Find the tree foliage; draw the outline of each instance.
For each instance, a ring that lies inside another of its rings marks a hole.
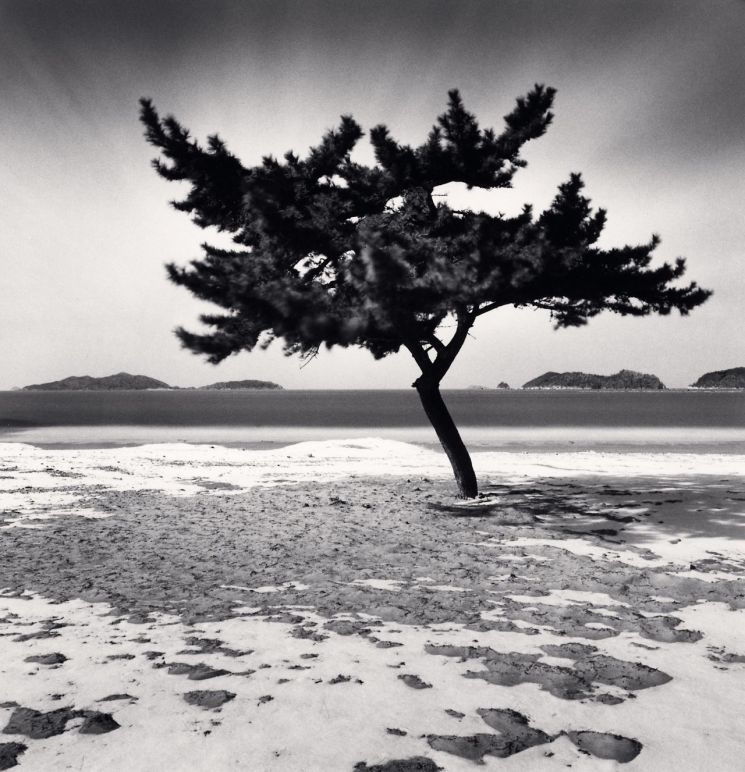
[[[147,140],[161,152],[153,165],[162,178],[189,183],[188,195],[172,204],[203,228],[211,226],[230,234],[237,248],[229,250],[203,244],[204,255],[184,267],[168,265],[169,279],[222,310],[201,317],[209,332],[176,331],[184,346],[216,363],[231,354],[282,339],[287,353],[313,354],[322,346],[360,346],[379,359],[406,347],[423,372],[417,383],[436,386],[447,372],[478,315],[508,305],[549,309],[557,327],[581,325],[604,309],[626,315],[668,314],[674,307],[685,315],[711,294],[694,284],[675,286],[685,269],[684,260],[650,267],[657,237],[642,245],[602,250],[597,244],[605,223],[605,210],[593,211],[578,173],[561,185],[549,209],[536,216],[528,205],[515,217],[455,210],[432,196],[436,187],[454,181],[485,189],[509,188],[514,174],[526,164],[519,154],[526,143],[543,135],[551,121],[554,90],[537,84],[505,117],[502,133],[480,127],[455,90],[450,92],[448,105],[420,147],[398,144],[382,124],[369,131],[377,163],[371,167],[354,162],[351,154],[364,132],[348,115],[302,158],[289,151],[281,160],[267,155],[256,167],[243,166],[216,134],[202,147],[172,116],[162,118],[147,98],[140,102]]]
[[[549,309],[558,327],[583,324],[602,310],[635,315],[691,310],[709,295],[693,283],[680,288],[669,285],[684,273],[685,261],[649,268],[657,237],[642,245],[603,250],[595,246],[605,223],[605,211],[593,212],[578,173],[560,187],[551,207],[535,218],[529,205],[516,217],[457,211],[433,200],[433,188],[453,181],[488,189],[509,187],[516,171],[526,163],[519,155],[524,143],[541,136],[552,120],[553,89],[536,85],[506,117],[503,133],[481,129],[456,90],[450,92],[448,107],[420,147],[397,144],[383,124],[369,132],[378,165],[370,167],[353,162],[351,154],[364,131],[349,115],[302,159],[289,151],[282,160],[267,155],[258,166],[245,167],[215,134],[203,147],[172,117],[161,118],[149,99],[141,102],[146,137],[163,155],[153,163],[161,177],[190,183],[188,195],[172,205],[190,214],[197,225],[229,232],[238,248],[230,251],[203,244],[204,256],[184,268],[168,265],[170,279],[224,310],[200,318],[212,331],[201,334],[178,330],[183,344],[213,361],[282,338],[288,353],[312,353],[323,345],[362,346],[379,359],[406,346],[421,365],[425,358],[446,363],[447,342],[437,336],[442,322],[450,316],[469,328],[479,315],[505,304]]]

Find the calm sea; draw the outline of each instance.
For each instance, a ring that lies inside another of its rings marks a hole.
[[[272,447],[305,440],[379,436],[424,444],[437,443],[413,389],[377,391],[155,391],[94,392],[0,392],[0,442],[23,442],[50,447],[131,445],[153,442],[194,442],[237,445],[247,447]],[[475,449],[582,449],[598,447],[634,450],[672,449],[702,452],[745,452],[745,392],[668,391],[658,392],[541,391],[494,391],[456,390],[442,392],[465,439]]]

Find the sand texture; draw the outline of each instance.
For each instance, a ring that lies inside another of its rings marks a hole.
[[[484,496],[471,503],[457,501],[443,455],[390,440],[306,442],[280,450],[256,451],[179,444],[98,450],[43,450],[22,444],[0,443],[0,769],[51,770],[379,770],[384,771],[497,769],[516,770],[741,770],[745,749],[742,722],[745,666],[745,457],[732,454],[475,453]]]

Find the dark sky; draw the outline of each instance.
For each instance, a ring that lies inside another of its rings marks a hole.
[[[571,171],[583,171],[591,197],[610,212],[604,245],[645,241],[653,231],[661,234],[660,260],[686,255],[691,277],[715,290],[715,297],[688,318],[632,319],[603,316],[581,330],[554,332],[543,313],[505,310],[483,319],[450,376],[449,386],[506,381],[516,385],[548,369],[609,372],[626,367],[654,372],[670,385],[688,384],[704,371],[745,364],[743,296],[745,285],[743,265],[745,182],[745,3],[736,0],[543,1],[361,2],[213,2],[0,0],[0,135],[2,144],[0,240],[3,268],[0,326],[5,362],[0,388],[85,373],[139,372],[183,385],[243,377],[267,378],[294,387],[407,386],[415,372],[404,355],[378,364],[362,351],[327,354],[302,370],[278,350],[240,356],[214,369],[181,349],[170,331],[178,324],[190,325],[202,308],[183,290],[167,284],[162,264],[194,258],[204,234],[166,204],[180,192],[155,176],[137,118],[137,98],[148,94],[162,111],[175,113],[198,137],[217,131],[246,163],[293,148],[301,153],[345,112],[368,127],[384,121],[399,140],[419,142],[444,106],[448,88],[458,87],[483,124],[498,127],[515,98],[540,81],[558,88],[554,126],[525,152],[530,166],[516,178],[514,191],[493,193],[450,191],[451,198],[484,209],[512,210],[527,201],[544,207]]]

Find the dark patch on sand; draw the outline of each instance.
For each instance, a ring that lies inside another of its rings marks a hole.
[[[543,731],[530,726],[528,718],[519,712],[509,709],[493,709],[479,709],[477,713],[488,726],[497,731],[506,738],[509,738],[510,746],[510,755],[530,747],[551,741],[550,736]]]
[[[649,600],[640,607],[633,605],[612,607],[612,616],[598,611],[589,603],[575,603],[559,606],[535,602],[517,601],[504,596],[500,602],[501,611],[506,617],[560,631],[564,634],[596,640],[616,636],[621,632],[635,632],[643,637],[662,642],[694,642],[701,639],[702,634],[698,631],[677,628],[681,618],[662,614],[652,617],[645,616],[640,610],[656,610],[654,601]],[[625,585],[615,591],[616,595],[627,594],[631,588]],[[531,587],[528,595],[536,592]],[[655,591],[650,587],[650,594]],[[588,624],[597,625],[591,628]]]
[[[21,734],[33,739],[41,739],[61,734],[65,729],[66,723],[74,717],[74,712],[72,708],[62,708],[46,712],[24,707],[16,707],[12,713],[7,725],[2,732],[6,734]]]
[[[439,766],[433,761],[426,757],[417,756],[406,759],[398,759],[370,766],[364,762],[358,762],[354,767],[354,772],[440,772],[443,768]]]
[[[397,677],[400,680],[410,688],[419,690],[432,688],[432,685],[423,681],[417,674],[402,674]]]
[[[44,469],[44,472],[54,477],[77,479],[83,478],[85,475],[81,473],[71,471],[59,470],[52,467],[48,467]]]
[[[592,645],[584,644],[577,642],[570,642],[557,645],[553,644],[547,644],[539,647],[542,651],[551,656],[576,660],[594,655],[598,652],[598,648]]]
[[[294,626],[290,632],[290,635],[295,638],[310,640],[316,642],[321,642],[329,638],[329,636],[318,632],[311,626]]]
[[[71,707],[62,708],[46,712],[24,707],[16,707],[11,715],[7,725],[2,732],[6,734],[21,734],[33,739],[43,739],[64,733],[68,721],[77,718],[85,719],[78,732],[85,734],[98,734],[107,733],[120,727],[110,714],[89,710],[77,710]]]
[[[444,735],[430,735],[426,737],[428,743],[433,750],[449,753],[466,759],[482,763],[484,755],[491,755],[502,758],[509,756],[508,749],[509,743],[498,735],[483,733],[478,733],[470,736]]]
[[[240,486],[228,482],[211,480],[204,478],[192,478],[190,479],[185,479],[184,482],[194,484],[211,491],[225,491],[240,490]]]
[[[598,758],[615,760],[621,763],[626,763],[637,757],[641,751],[643,746],[638,740],[624,737],[614,734],[589,731],[570,731],[566,733],[570,740],[577,746],[579,750],[587,752]]]
[[[219,639],[215,639],[195,637],[187,637],[184,642],[189,646],[194,648],[182,650],[176,653],[183,655],[198,655],[208,653],[219,653],[234,658],[252,654],[253,650],[249,649],[245,650],[238,650],[225,646],[223,641]]]
[[[140,698],[124,693],[115,693],[102,698],[98,702],[126,700],[133,702],[135,702]]]
[[[331,679],[327,682],[331,685],[350,682],[353,677],[342,674],[339,674]]]
[[[740,664],[745,663],[745,655],[728,652],[725,649],[716,647],[707,647],[710,653],[706,656],[710,661],[732,664]]]
[[[118,466],[111,465],[92,466],[93,469],[126,475],[130,475],[133,473]]]
[[[167,667],[170,675],[186,675],[189,680],[201,681],[225,675],[234,675],[230,671],[223,669],[216,669],[204,663],[192,664],[179,662],[169,663],[156,663],[153,667],[158,668]]]
[[[79,730],[79,734],[104,734],[112,731],[120,727],[119,725],[110,714],[93,711],[78,711],[78,715],[84,715],[84,721]]]
[[[6,770],[18,765],[18,757],[27,750],[27,746],[23,743],[11,742],[9,743],[0,743],[0,770]]]
[[[430,735],[425,738],[434,750],[442,751],[481,763],[486,755],[505,758],[532,747],[553,742],[559,736],[565,734],[583,752],[602,759],[613,759],[623,764],[637,757],[643,748],[638,740],[614,734],[597,732],[587,730],[562,732],[552,735],[530,725],[528,718],[515,710],[489,708],[476,711],[484,722],[499,734],[478,733],[468,736],[446,735]]]
[[[381,640],[374,636],[367,636],[367,639],[376,646],[376,648],[384,649],[398,647],[402,646],[403,644],[399,642],[387,640]]]
[[[480,733],[469,736],[443,735],[429,735],[426,740],[434,750],[442,751],[482,763],[485,755],[506,758],[534,746],[551,742],[555,737],[530,726],[527,717],[511,709],[479,709],[478,713],[487,725],[499,732],[499,735]]]
[[[48,654],[27,656],[24,660],[25,662],[36,663],[44,665],[57,665],[62,664],[67,661],[68,658],[63,654],[58,652],[54,652]]]
[[[183,695],[183,699],[189,704],[201,707],[207,709],[215,709],[219,708],[227,702],[235,698],[236,694],[225,690],[197,690],[188,692]]]
[[[53,630],[43,630],[34,632],[22,634],[15,637],[13,642],[26,642],[30,640],[41,639],[47,639],[61,636],[59,635],[61,634]]]
[[[502,686],[513,686],[524,683],[535,683],[556,697],[569,700],[592,699],[609,704],[616,704],[622,700],[619,696],[598,693],[596,684],[606,684],[630,691],[635,691],[667,683],[672,679],[668,674],[640,663],[629,662],[599,653],[595,646],[573,643],[559,645],[548,645],[540,647],[549,655],[575,660],[572,667],[549,664],[541,661],[541,655],[517,652],[498,652],[488,647],[435,645],[429,644],[425,646],[426,653],[455,657],[459,657],[463,661],[470,659],[481,659],[486,669],[481,671],[467,670],[463,677],[480,679]]]
[[[255,615],[264,617],[265,621],[292,625],[301,623],[305,621],[304,617],[300,615],[288,612],[283,610],[273,611],[267,614],[257,611]],[[316,623],[308,623],[312,625]]]
[[[327,622],[323,625],[323,630],[329,630],[339,635],[346,636],[356,634],[364,636],[368,635],[371,631],[369,624],[365,624],[356,620],[335,619]]]

